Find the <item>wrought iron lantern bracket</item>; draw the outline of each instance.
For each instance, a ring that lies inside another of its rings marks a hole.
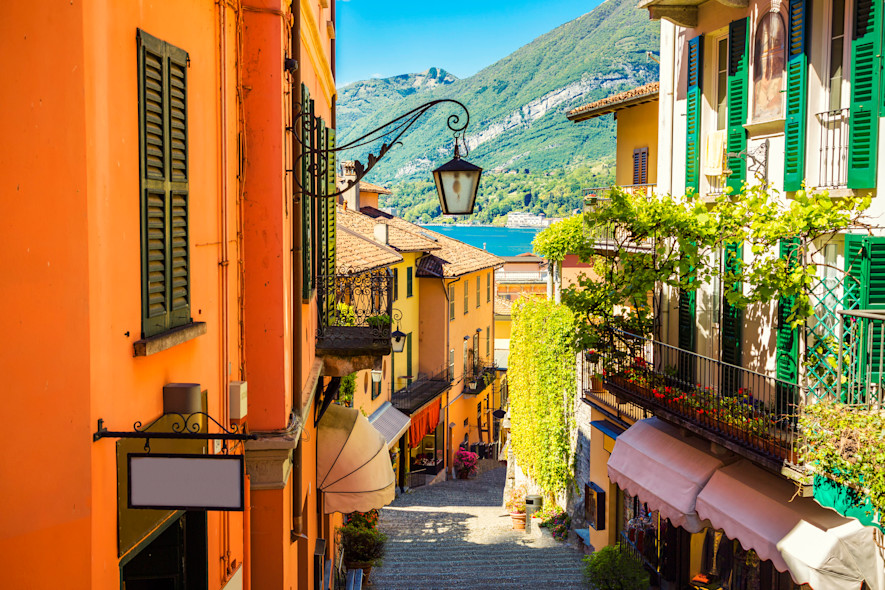
[[[325,149],[312,145],[306,145],[300,131],[306,126],[302,120],[305,116],[309,125],[315,125],[309,113],[301,112],[296,115],[290,128],[301,148],[301,153],[296,160],[301,164],[305,158],[309,158],[308,171],[313,174],[324,168],[330,155],[382,141],[377,153],[368,153],[366,166],[358,160],[354,161],[355,178],[348,180],[344,187],[332,193],[314,193],[309,188],[302,185],[298,174],[293,174],[294,181],[301,193],[314,198],[332,198],[342,195],[354,186],[371,171],[374,166],[396,145],[402,145],[400,138],[426,113],[434,107],[443,103],[452,103],[464,110],[463,125],[461,113],[452,113],[447,119],[447,126],[454,136],[457,154],[457,146],[459,139],[463,141],[464,133],[469,123],[469,112],[464,104],[454,99],[437,99],[423,104],[351,141],[330,149]]]
[[[145,439],[145,451],[150,453],[150,439],[204,440],[219,440],[224,441],[223,452],[227,453],[227,441],[238,441],[255,440],[259,437],[255,434],[240,432],[239,426],[232,424],[230,429],[226,428],[206,412],[197,412],[186,415],[172,412],[163,415],[178,417],[171,425],[171,432],[155,431],[149,431],[157,422],[144,426],[141,421],[136,421],[133,425],[133,431],[110,431],[104,425],[103,419],[98,419],[96,431],[93,435],[93,443],[103,438],[134,438]],[[205,417],[221,429],[219,433],[201,432],[201,426],[199,421],[192,421],[195,417]]]

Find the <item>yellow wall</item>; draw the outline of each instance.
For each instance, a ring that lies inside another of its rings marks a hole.
[[[494,329],[494,337],[500,339],[509,339],[511,336],[511,325],[512,323],[511,316],[495,316]]]
[[[621,186],[633,185],[633,150],[637,148],[649,147],[648,176],[648,184],[656,183],[658,128],[658,101],[654,101],[616,112],[617,124],[616,183]]]
[[[395,318],[401,313],[401,318],[393,325],[393,329],[398,329],[407,334],[412,333],[412,366],[407,365],[407,350],[405,347],[402,353],[393,353],[393,362],[394,390],[398,390],[406,386],[408,382],[402,377],[407,376],[417,377],[420,365],[419,356],[419,341],[420,325],[419,321],[420,307],[420,291],[416,265],[418,259],[423,253],[402,252],[403,261],[391,267],[397,271],[398,277],[398,288],[393,305]],[[407,268],[412,268],[413,276],[413,293],[411,297],[407,296]],[[435,338],[441,338],[439,333]]]

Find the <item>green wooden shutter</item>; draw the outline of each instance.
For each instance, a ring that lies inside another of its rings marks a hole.
[[[879,100],[881,69],[881,35],[883,6],[880,0],[856,0],[855,5],[852,50],[852,58],[848,169],[848,187],[855,189],[867,189],[876,187]]]
[[[736,154],[745,151],[747,146],[747,135],[744,126],[747,119],[748,85],[749,80],[748,63],[749,52],[748,47],[748,18],[732,21],[729,26],[729,50],[727,92],[728,123],[727,128],[727,152]],[[740,191],[746,178],[746,167],[743,158],[736,156],[727,158],[728,169],[731,171],[726,184],[736,193]]]
[[[328,312],[330,316],[335,310],[336,300],[334,296],[335,292],[336,262],[336,226],[337,220],[336,201],[334,197],[327,197],[323,199],[326,205],[326,241],[324,245],[326,265],[325,272],[327,279],[326,290],[328,294],[327,301]],[[334,129],[326,129],[326,143],[325,147],[327,156],[326,163],[326,195],[333,194],[337,191],[336,182],[336,160],[334,151],[336,134]]]
[[[721,360],[725,363],[740,367],[742,363],[742,325],[743,315],[741,309],[727,302],[723,289],[721,344]],[[738,243],[728,243],[723,250],[725,275],[735,275],[739,273],[742,262],[742,245]],[[724,391],[732,394],[739,386],[737,372],[725,366],[723,382]],[[740,283],[735,283],[731,289],[737,291],[741,289]]]
[[[312,248],[312,198],[305,192],[311,192],[311,174],[312,120],[311,102],[309,92],[306,86],[302,84],[301,109],[302,113],[300,130],[302,142],[301,174],[300,185],[305,189],[301,195],[302,243],[302,297],[306,300],[310,298],[313,287],[312,266],[313,253]]]
[[[885,237],[845,234],[845,261],[846,275],[844,283],[845,293],[844,305],[847,309],[876,310],[885,310]],[[881,360],[879,345],[881,334],[881,322],[870,322],[873,334],[863,334],[864,339],[860,347],[860,362],[865,362],[869,353],[871,370],[870,381],[875,382],[881,381],[879,367]],[[852,372],[860,377],[863,370],[863,364],[860,369]],[[866,349],[871,341],[872,345],[869,352]]]
[[[678,342],[679,348],[693,353],[695,346],[696,296],[696,291],[680,290],[679,294],[678,333]]]
[[[187,53],[142,31],[138,31],[138,88],[141,210],[142,292],[142,336],[147,337],[190,322],[189,207],[187,116]]]
[[[687,132],[686,155],[686,190],[692,189],[696,192],[699,191],[700,181],[700,142],[703,64],[703,35],[690,40],[688,44],[688,78],[687,101]]]
[[[785,156],[784,191],[798,191],[804,178],[805,162],[808,63],[806,37],[806,8],[807,0],[789,0],[789,34],[786,91]]]
[[[789,320],[796,297],[781,297],[778,302],[778,315],[776,339],[776,375],[778,379],[792,383],[796,383],[798,378],[798,332],[796,328],[791,327]],[[799,239],[793,239],[780,240],[779,249],[780,258],[786,261],[787,269],[793,269],[799,264],[798,255]]]

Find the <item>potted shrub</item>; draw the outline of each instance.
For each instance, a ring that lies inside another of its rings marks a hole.
[[[476,475],[477,472],[478,454],[465,449],[460,449],[455,453],[454,460],[454,468],[459,479],[468,479],[468,478]]]
[[[370,327],[382,328],[386,326],[390,326],[391,322],[390,316],[386,314],[380,314],[378,315],[371,316],[366,319],[366,321]]]
[[[515,487],[508,493],[505,505],[511,516],[512,526],[513,530],[524,530],[526,522],[526,505],[525,498],[527,494],[527,489],[525,485],[520,485]]]
[[[584,564],[584,579],[588,586],[597,590],[647,590],[649,586],[649,577],[638,558],[628,550],[619,544],[607,546],[583,558]]]
[[[337,532],[340,536],[344,562],[347,569],[362,569],[365,578],[367,581],[373,566],[380,565],[384,555],[387,536],[376,529],[363,526],[358,522],[352,522],[338,528]]]

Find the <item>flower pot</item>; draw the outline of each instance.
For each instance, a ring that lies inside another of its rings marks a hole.
[[[457,472],[457,479],[461,479],[464,480],[469,479],[469,472],[459,472],[461,471]]]
[[[513,530],[524,530],[526,525],[526,513],[511,513],[510,514],[512,525]]]
[[[369,576],[371,572],[373,566],[373,562],[355,562],[344,560],[344,564],[347,570],[351,570],[360,569],[363,571],[363,584],[368,583]]]

